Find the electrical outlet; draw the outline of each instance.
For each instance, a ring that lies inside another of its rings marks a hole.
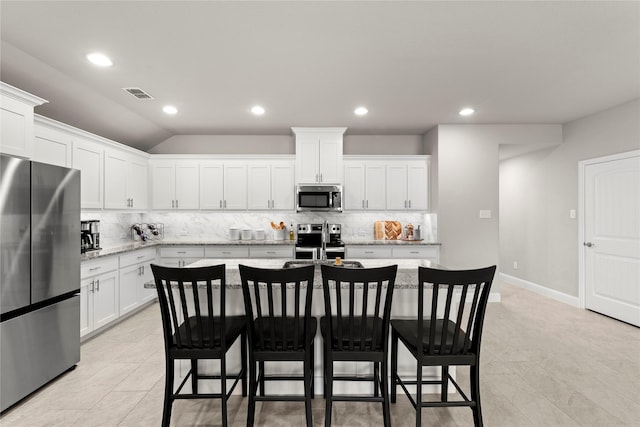
[[[484,219],[489,219],[492,217],[491,212],[491,210],[480,210],[479,213],[479,218]]]
[[[576,211],[575,209],[571,209],[569,212],[569,218],[572,219],[576,219]]]
[[[515,261],[513,263],[513,269],[518,269],[518,263],[519,262]]]
[[[123,240],[125,240],[127,238],[127,234],[125,233],[121,233],[120,235],[120,239]]]

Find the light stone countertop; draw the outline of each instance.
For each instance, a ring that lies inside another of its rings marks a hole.
[[[443,268],[443,267],[428,260],[412,259],[361,259],[359,260],[349,260],[362,262],[365,268],[373,268],[394,265],[398,265],[394,289],[416,289],[418,282],[418,266],[437,268]],[[237,259],[202,259],[191,264],[186,268],[193,267],[197,267],[210,266],[222,264],[226,264],[226,289],[237,289],[241,288],[241,282],[238,265],[240,264],[260,268],[282,268],[285,262],[291,260],[287,259],[269,259],[247,258],[241,258]],[[322,276],[318,267],[314,276],[314,289],[322,289]],[[146,282],[144,288],[155,288],[155,282]]]
[[[96,251],[91,251],[81,255],[81,261],[86,261],[112,255],[118,255],[140,249],[159,246],[163,246],[167,247],[174,246],[269,246],[273,245],[282,246],[294,246],[296,241],[284,240],[266,240],[221,240],[213,241],[199,240],[187,241],[153,240],[145,242],[131,242],[116,246],[109,247]],[[441,243],[420,241],[384,240],[369,240],[359,241],[353,240],[351,241],[345,241],[345,245],[387,245],[428,246],[441,245]]]

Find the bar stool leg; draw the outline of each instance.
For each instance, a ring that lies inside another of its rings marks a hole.
[[[392,328],[391,353],[391,403],[396,403],[397,397],[397,370],[398,336],[396,332]]]

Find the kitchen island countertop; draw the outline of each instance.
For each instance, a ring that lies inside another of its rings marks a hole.
[[[349,261],[358,261],[362,263],[365,268],[372,268],[393,265],[398,265],[398,269],[394,289],[416,289],[418,282],[418,266],[437,268],[444,268],[428,260],[416,259],[360,259]],[[275,258],[271,259],[245,258],[240,258],[236,259],[202,259],[191,264],[186,268],[193,267],[197,267],[210,266],[222,264],[226,264],[226,288],[231,289],[241,288],[241,283],[238,265],[241,264],[254,267],[263,268],[282,268],[285,262],[290,261],[290,259]],[[314,277],[314,289],[322,289],[322,277],[318,268]],[[145,284],[145,288],[155,288],[155,282],[149,282]]]

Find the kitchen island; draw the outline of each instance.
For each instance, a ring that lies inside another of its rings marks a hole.
[[[365,268],[372,268],[393,265],[398,265],[390,318],[409,318],[417,316],[418,266],[437,268],[441,267],[427,260],[413,259],[362,259],[357,261],[361,262]],[[238,264],[261,268],[281,268],[289,259],[269,259],[239,258],[237,259],[202,259],[187,266],[189,268],[226,264],[226,314],[231,315],[244,315],[244,306]],[[343,362],[334,364],[334,375],[346,374],[371,375],[372,365],[364,362]],[[320,269],[318,267],[314,276],[313,292],[312,315],[318,318],[324,315],[324,301]],[[321,394],[323,385],[322,364],[322,336],[318,330],[315,339],[315,394]],[[373,385],[361,382],[335,382],[333,391],[338,394],[351,394],[370,393]],[[398,372],[405,378],[415,376],[415,361],[402,346],[399,348]],[[267,383],[267,393],[286,394],[302,393],[302,385],[296,382],[282,383]],[[301,371],[301,364],[276,363],[267,363],[268,375],[297,374]],[[237,343],[227,359],[228,372],[237,372],[240,366],[239,359],[239,346]],[[217,374],[218,364],[210,362],[200,362],[201,372],[209,374]],[[424,368],[423,379],[430,380],[439,378],[440,373],[439,368]],[[190,364],[185,362],[181,364],[177,372],[181,378],[186,375],[190,368]],[[212,382],[202,382],[201,387],[212,392],[219,392],[217,385]],[[425,392],[437,392],[436,386],[424,387]],[[146,282],[145,288],[155,288],[155,282]],[[455,377],[455,369],[451,368],[451,374]],[[425,307],[431,304],[427,301]]]

